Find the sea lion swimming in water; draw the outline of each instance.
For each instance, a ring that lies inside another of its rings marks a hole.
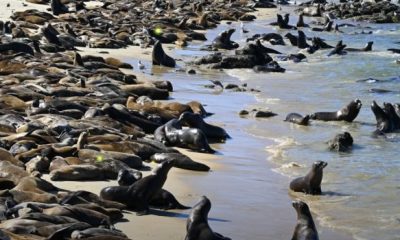
[[[214,232],[210,227],[208,223],[208,214],[211,208],[211,202],[206,196],[202,196],[200,200],[193,208],[187,220],[187,224],[186,226],[187,232],[185,240],[230,240],[230,238],[225,237],[218,233]]]
[[[296,192],[302,192],[308,194],[316,195],[320,195],[322,193],[321,190],[321,183],[323,176],[323,168],[324,168],[328,165],[326,162],[322,161],[318,161],[314,162],[311,169],[307,174],[306,176],[297,178],[290,182],[290,189]]]
[[[297,213],[297,223],[291,240],[319,240],[318,232],[317,232],[311,213],[307,204],[301,201],[293,201],[292,204],[295,209]]]
[[[343,49],[346,51],[353,52],[363,52],[372,51],[372,49],[373,41],[371,41],[367,43],[365,47],[360,49],[354,48],[347,48]]]
[[[371,109],[373,112],[375,116],[377,124],[375,133],[379,134],[384,133],[388,133],[396,131],[400,129],[400,121],[399,117],[396,112],[395,108],[389,103],[384,103],[384,108],[382,109],[374,100],[371,105]]]
[[[362,105],[361,101],[358,99],[356,99],[352,101],[347,105],[340,110],[336,112],[317,112],[310,115],[310,118],[314,120],[331,121],[343,121],[352,122],[358,115]]]
[[[298,124],[300,125],[304,125],[305,126],[309,124],[310,115],[303,116],[297,113],[289,113],[286,117],[285,121]]]
[[[345,133],[338,134],[331,140],[328,142],[329,148],[330,150],[334,150],[340,152],[344,152],[350,150],[353,144],[353,139],[349,132],[343,132]]]
[[[160,65],[168,67],[175,67],[176,65],[176,63],[174,59],[166,54],[163,49],[160,41],[158,41],[154,44],[152,54],[152,61],[153,65]]]

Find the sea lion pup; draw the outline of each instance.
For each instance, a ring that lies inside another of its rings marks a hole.
[[[166,54],[163,49],[160,41],[158,41],[154,44],[152,54],[152,61],[153,65],[160,65],[168,67],[175,67],[176,65],[176,63],[174,59]]]
[[[302,192],[306,194],[319,195],[322,193],[321,190],[321,183],[323,176],[323,168],[324,168],[328,165],[326,162],[322,161],[318,161],[314,162],[310,171],[308,172],[306,176],[297,178],[290,182],[290,189],[296,192]]]
[[[206,196],[202,196],[200,200],[193,208],[188,218],[186,227],[187,233],[184,240],[230,240],[230,238],[225,237],[218,233],[214,232],[210,227],[208,223],[208,214],[211,208],[211,202]]]
[[[137,212],[137,215],[143,215],[148,214],[149,210],[149,202],[162,188],[167,178],[167,175],[170,169],[173,167],[174,163],[173,161],[168,161],[162,163],[154,172],[154,173],[139,180],[129,186],[121,186],[107,187],[101,190],[100,195],[102,199],[119,202],[124,204],[133,210]]]
[[[292,204],[295,209],[297,213],[297,223],[291,240],[319,240],[318,233],[315,226],[311,213],[307,204],[301,201],[293,201]]]
[[[186,124],[190,127],[193,128],[197,128],[203,131],[207,138],[212,138],[224,141],[225,140],[230,137],[223,128],[206,123],[200,115],[198,114],[193,113],[189,112],[183,112],[179,117],[179,121],[182,123]]]
[[[225,49],[229,50],[234,49],[239,47],[239,44],[235,42],[230,39],[232,35],[235,31],[235,29],[229,29],[218,34],[218,36],[214,39],[212,43],[212,47],[218,49]]]
[[[373,41],[369,41],[364,48],[359,49],[355,48],[347,48],[343,49],[346,51],[355,52],[361,52],[372,51],[372,49]]]
[[[207,165],[194,161],[190,158],[187,156],[180,153],[157,153],[150,157],[150,160],[159,163],[170,160],[174,160],[174,167],[188,170],[199,171],[208,171],[211,169]]]
[[[281,17],[283,16],[279,14],[277,14],[277,22],[274,22],[269,25],[272,25],[277,26],[281,29],[297,29],[297,28],[288,24],[289,22],[289,14],[285,14],[285,18]]]
[[[328,57],[336,54],[339,55],[343,55],[347,53],[347,52],[343,50],[345,49],[347,45],[343,44],[342,41],[339,41],[335,47],[332,51],[328,53]]]
[[[62,4],[60,0],[51,0],[51,9],[53,14],[57,16],[57,15],[61,14],[68,13],[68,8],[63,4]]]
[[[310,118],[314,120],[331,121],[343,121],[352,122],[358,115],[362,105],[361,101],[359,99],[355,99],[345,106],[340,110],[336,112],[317,112],[310,115]]]
[[[339,134],[337,134],[332,140],[328,141],[328,143],[329,149],[333,151],[343,152],[348,151],[350,150],[353,144],[353,139],[350,133],[346,132]]]
[[[285,121],[301,125],[307,126],[309,124],[310,116],[311,115],[307,115],[303,117],[301,114],[295,113],[289,113],[286,117],[284,121]]]

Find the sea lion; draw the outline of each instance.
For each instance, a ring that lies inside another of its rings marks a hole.
[[[194,128],[188,128],[182,129],[181,122],[177,119],[173,119],[165,124],[164,129],[165,134],[166,142],[169,145],[182,147],[189,148],[196,151],[202,151],[210,153],[215,153],[215,150],[212,149],[209,144],[206,136],[200,129]]]
[[[189,127],[193,128],[197,128],[203,131],[207,138],[211,138],[221,140],[223,141],[230,137],[223,128],[206,123],[200,115],[198,114],[193,113],[189,112],[183,112],[179,117],[179,121],[182,123],[186,123]]]
[[[305,126],[309,124],[310,115],[307,115],[303,117],[301,114],[295,113],[289,113],[286,117],[285,121]]]
[[[127,169],[121,169],[118,173],[117,181],[120,187],[121,186],[128,186],[132,184],[138,180],[142,178],[142,173],[139,171],[137,171],[133,172]]]
[[[355,52],[361,52],[372,51],[372,49],[373,41],[371,41],[367,43],[365,47],[360,49],[352,48],[347,48],[343,49],[346,51]]]
[[[301,201],[293,201],[292,204],[295,209],[297,213],[297,223],[293,233],[292,240],[319,240],[318,233],[315,226],[313,219],[308,206],[307,204]]]
[[[231,39],[230,39],[232,35],[235,31],[235,29],[231,29],[224,31],[219,34],[218,35],[213,41],[212,43],[212,47],[218,49],[225,49],[229,50],[238,48],[239,46],[239,44],[235,42],[231,41]]]
[[[211,169],[207,165],[194,161],[190,158],[187,156],[180,153],[157,153],[150,157],[150,160],[154,161],[157,163],[161,163],[165,161],[173,160],[174,162],[174,167],[188,170],[199,171],[208,171]]]
[[[298,32],[297,45],[298,48],[302,49],[310,47],[311,46],[307,43],[306,38],[306,36],[303,31],[299,30]]]
[[[174,209],[189,209],[190,207],[185,206],[178,202],[174,195],[168,191],[164,189],[162,189],[156,193],[149,202],[149,205],[153,207],[158,208],[165,210]]]
[[[290,182],[290,189],[296,192],[302,192],[308,194],[316,195],[320,195],[322,193],[321,190],[321,183],[323,176],[323,168],[324,168],[328,165],[326,162],[322,161],[318,161],[314,162],[311,169],[307,174],[306,176],[297,178]]]
[[[399,129],[400,127],[395,125],[397,121],[396,119],[397,115],[394,108],[393,109],[389,108],[389,104],[385,104],[387,105],[385,110],[380,107],[374,100],[371,105],[371,109],[373,112],[375,116],[377,124],[376,125],[376,129],[375,133],[381,134],[382,133],[388,133],[393,132]]]
[[[314,120],[331,121],[344,121],[351,122],[357,117],[362,105],[361,101],[358,99],[356,99],[352,101],[347,105],[340,110],[336,112],[317,112],[310,115],[310,118]]]
[[[8,42],[10,43],[6,43],[0,44],[0,52],[12,51],[16,53],[25,53],[29,54],[33,56],[34,54],[33,48],[31,47],[27,44],[19,42]]]
[[[60,0],[51,0],[51,9],[54,15],[56,15],[56,16],[60,14],[68,13],[68,8],[63,4],[62,4]]]
[[[187,232],[185,239],[186,240],[230,240],[230,238],[222,236],[221,234],[214,232],[210,227],[208,223],[208,214],[211,208],[211,202],[206,196],[202,196],[200,200],[193,208],[187,220],[186,228]]]
[[[154,44],[152,54],[152,61],[153,65],[160,65],[168,67],[175,67],[176,65],[176,63],[174,59],[166,54],[163,49],[160,41],[158,41]]]
[[[336,54],[339,55],[343,55],[347,53],[347,52],[343,50],[345,49],[347,45],[343,44],[342,41],[339,41],[333,50],[329,52],[327,56],[328,56],[328,57]]]
[[[296,27],[300,28],[299,27],[305,28],[310,26],[309,25],[304,23],[304,17],[302,16],[305,16],[301,13],[300,12],[296,26]]]
[[[343,132],[345,133],[338,134],[331,140],[328,143],[329,148],[330,150],[334,150],[340,152],[344,152],[350,150],[353,144],[353,139],[349,132]]]
[[[85,239],[95,237],[104,237],[105,240],[108,236],[115,236],[123,238],[127,238],[127,236],[125,234],[118,230],[101,228],[87,228],[89,229],[81,230],[76,230],[71,233],[71,239]]]
[[[107,187],[101,190],[100,195],[101,198],[107,200],[114,201],[125,204],[130,208],[137,211],[137,215],[143,215],[148,214],[149,210],[149,202],[162,188],[167,178],[167,175],[170,169],[173,167],[174,163],[173,161],[168,161],[162,163],[154,172],[154,173],[139,180],[129,186],[121,186]]]

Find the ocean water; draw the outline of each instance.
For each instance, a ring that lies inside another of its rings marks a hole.
[[[400,48],[400,26],[388,24],[378,25],[363,23],[354,23],[357,27],[340,28],[345,34],[312,32],[307,28],[303,30],[308,37],[319,36],[333,46],[340,39],[349,47],[361,48],[369,41],[374,41],[373,52],[348,53],[347,55],[327,57],[328,50],[322,50],[307,56],[307,61],[299,63],[279,62],[286,69],[286,73],[255,73],[251,70],[202,71],[197,75],[188,75],[170,70],[159,75],[172,81],[177,87],[173,97],[190,101],[194,97],[207,104],[206,108],[218,113],[206,120],[224,126],[234,138],[225,144],[216,146],[222,158],[219,163],[225,167],[206,176],[194,176],[185,182],[197,189],[207,189],[206,193],[214,202],[210,215],[215,218],[210,224],[233,239],[290,239],[295,222],[295,214],[290,204],[291,199],[300,199],[308,203],[313,213],[323,239],[348,239],[389,240],[400,239],[400,162],[399,153],[400,133],[387,134],[386,138],[373,136],[376,121],[369,105],[375,100],[380,104],[384,102],[400,103],[400,65],[395,62],[400,56],[386,51],[387,48]],[[186,60],[194,56],[209,54],[198,49],[205,44],[209,44],[219,32],[228,28],[237,29],[232,39],[243,45],[245,38],[257,33],[279,32],[283,35],[287,32],[271,27],[267,19],[243,24],[250,32],[246,34],[241,33],[239,23],[222,24],[217,28],[207,32],[208,41],[204,43],[194,43],[183,49],[174,51],[174,56],[179,56],[184,60],[177,63],[182,67],[186,65]],[[363,105],[359,115],[353,123],[312,121],[310,126],[297,126],[283,121],[288,113],[295,112],[305,115],[318,111],[336,111],[358,97]],[[291,179],[305,175],[314,161],[323,160],[329,164],[324,170],[321,196],[309,196],[288,191],[288,185]],[[208,79],[219,80],[225,84],[230,82],[245,83],[262,91],[256,94],[224,92],[202,88]],[[345,153],[330,152],[325,143],[339,133],[349,131],[354,139],[354,146],[351,152]],[[267,120],[241,119],[237,114],[244,106],[271,110],[279,115]],[[274,46],[266,45],[287,54],[299,52],[297,48],[289,46]],[[329,229],[344,235],[339,237],[323,237]],[[394,92],[382,94],[369,92],[373,88],[386,89]],[[362,31],[373,31],[373,34],[353,34]],[[357,81],[368,78],[384,80],[380,81]],[[292,13],[291,24],[295,24],[297,19]],[[291,8],[284,8],[282,12],[293,12]],[[351,21],[336,21],[340,23],[352,23]],[[305,18],[306,24],[311,19]]]
[[[319,160],[329,162],[324,172],[322,187],[324,194],[316,197],[290,193],[291,197],[305,200],[317,214],[321,224],[350,234],[356,239],[376,239],[389,240],[400,239],[400,162],[399,155],[400,133],[388,134],[386,138],[373,136],[376,122],[369,105],[375,100],[380,104],[384,102],[398,103],[400,91],[399,65],[395,62],[400,56],[387,51],[387,48],[395,48],[400,46],[397,42],[400,36],[400,25],[375,25],[363,23],[356,27],[341,28],[345,34],[312,32],[307,29],[303,30],[308,37],[318,36],[333,46],[341,39],[348,47],[361,48],[369,41],[374,41],[373,52],[349,53],[347,55],[327,57],[328,51],[319,51],[312,55],[307,55],[307,61],[299,63],[287,62],[278,62],[287,70],[285,74],[277,73],[256,74],[251,71],[228,70],[227,73],[238,78],[244,83],[248,83],[263,91],[256,96],[258,103],[256,107],[267,108],[280,115],[273,118],[255,123],[247,129],[250,134],[275,142],[271,145],[266,144],[265,149],[268,159],[275,171],[291,179],[306,174],[313,162]],[[337,111],[355,98],[359,98],[363,104],[360,114],[353,123],[312,121],[310,126],[298,126],[282,121],[289,112],[296,112],[304,115],[319,111]],[[348,153],[329,152],[326,142],[337,134],[345,131],[350,132],[354,139],[355,145],[352,151]],[[254,31],[260,33],[278,31],[263,21],[254,23]],[[289,46],[268,46],[286,53],[295,53],[299,50]],[[372,88],[391,90],[391,93],[371,93]],[[386,80],[381,82],[371,81],[358,81],[367,78]],[[362,31],[373,31],[373,34],[353,34]],[[244,26],[252,31],[253,25],[249,24]]]

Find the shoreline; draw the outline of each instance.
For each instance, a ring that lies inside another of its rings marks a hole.
[[[136,217],[133,212],[124,216],[130,221],[116,224],[117,228],[121,230],[134,239],[152,239],[183,238],[186,232],[185,227],[185,223],[190,210],[183,211],[174,210],[170,211],[155,211],[147,216]],[[174,80],[162,78],[163,74],[151,76],[144,74],[137,70],[136,63],[137,60],[151,61],[151,48],[143,49],[139,47],[129,47],[125,49],[80,48],[82,55],[90,54],[95,55],[114,57],[124,61],[136,60],[132,64],[135,68],[133,72],[140,80],[162,79],[171,81],[175,88]],[[170,174],[165,186],[169,190],[173,193],[182,204],[193,206],[196,202],[199,196],[208,194],[210,193],[191,192],[191,186],[184,184],[188,178],[192,179],[193,175],[199,176],[199,179],[204,178],[206,174],[177,169],[173,169]],[[214,156],[206,154],[200,154],[187,151],[181,151],[185,154],[197,161],[203,162],[209,165],[213,171],[212,175],[218,174],[218,170],[226,172],[230,171],[226,162],[228,156],[222,155],[218,155]],[[227,230],[231,228],[229,221],[222,217],[221,221],[218,221],[220,215],[225,215],[220,209],[227,210],[225,206],[220,206],[223,202],[214,191],[211,195],[215,195],[216,199],[211,210],[210,217],[218,216],[216,221],[211,223],[213,229],[229,237],[230,233]],[[291,207],[290,200],[287,205],[289,215],[284,217],[279,223],[273,223],[270,229],[274,227],[279,227],[281,222],[288,225],[278,231],[274,237],[286,233],[285,238],[291,236],[296,221],[294,211]],[[346,237],[332,229],[318,226],[318,230],[321,238],[329,240],[344,239],[348,239]],[[104,182],[91,182],[85,183],[84,189],[91,189],[97,194],[103,186],[117,185],[114,180]],[[83,183],[77,182],[57,182],[51,182],[59,187],[69,189],[75,189]],[[269,9],[263,9],[255,16],[266,19],[274,14],[264,15]],[[232,148],[228,139],[228,142],[218,147],[222,152]],[[173,96],[185,95],[188,93],[174,91]],[[278,187],[280,192],[284,191],[281,184],[272,184],[274,187]],[[226,113],[217,111],[217,121]],[[164,48],[168,54],[175,52],[165,45]],[[157,225],[157,231],[153,230],[150,232],[149,226]],[[275,176],[272,180],[277,179],[282,180],[286,177],[279,176]],[[257,104],[254,94],[243,93],[252,97]],[[291,197],[287,194],[279,197],[284,199]],[[249,107],[249,105],[238,107],[238,110]],[[108,54],[97,53],[103,50],[108,51]],[[273,209],[271,202],[264,203]],[[207,95],[199,94],[199,100]],[[212,107],[207,106],[206,109],[213,112]],[[271,168],[267,174],[275,174]],[[319,222],[318,218],[314,215],[314,221]],[[173,100],[181,101],[182,99],[178,97]],[[276,13],[276,9],[272,9],[271,12]],[[197,73],[198,77],[201,78],[201,73]],[[230,133],[230,128],[225,129]],[[272,165],[266,161],[266,165]],[[279,202],[279,200],[275,199],[275,203]],[[146,229],[149,231],[137,231]],[[122,72],[129,72],[126,69]],[[240,83],[238,78],[236,83]],[[250,136],[246,132],[244,135]],[[175,73],[167,73],[172,75]],[[239,139],[239,141],[246,139]]]

